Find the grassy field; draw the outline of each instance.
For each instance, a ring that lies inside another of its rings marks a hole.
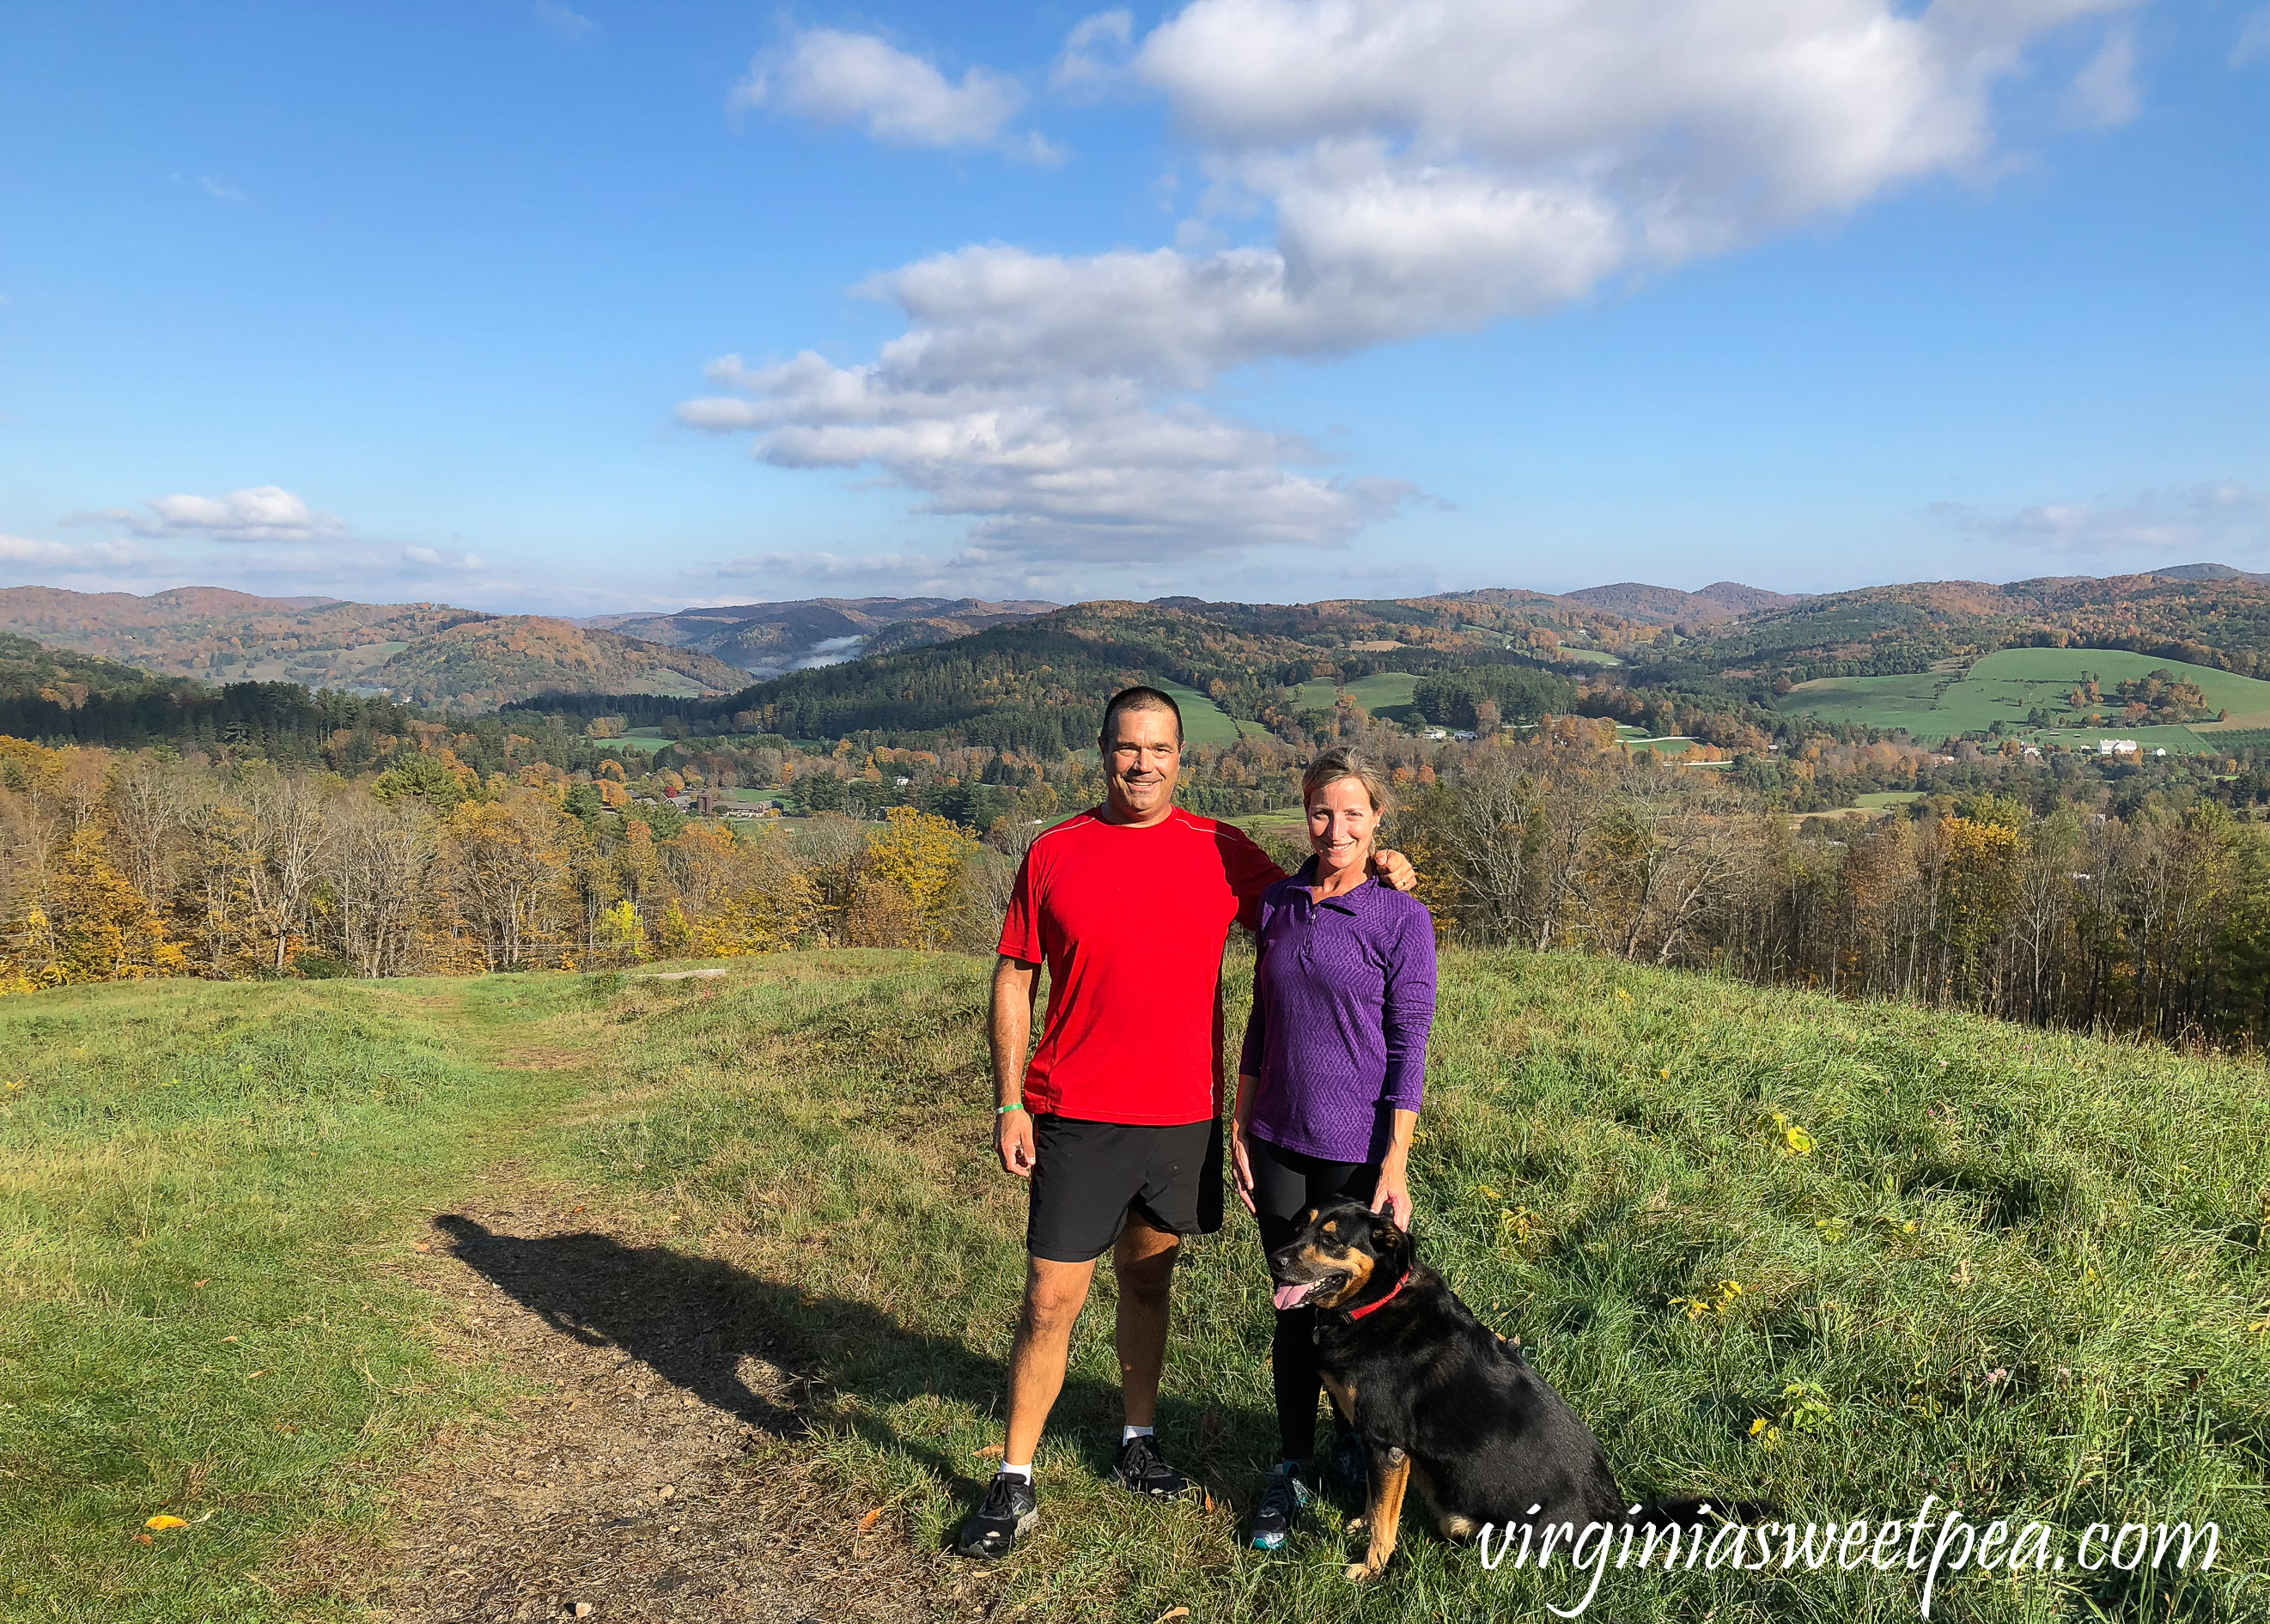
[[[1158,686],[1175,698],[1181,711],[1185,738],[1188,742],[1215,745],[1234,743],[1245,730],[1260,730],[1255,723],[1241,723],[1223,711],[1211,698],[1184,686],[1161,680]]]
[[[1374,715],[1398,712],[1409,705],[1420,678],[1406,672],[1383,672],[1362,678],[1345,686],[1321,679],[1309,681],[1294,689],[1296,707],[1330,709],[1343,693],[1353,697]],[[1402,719],[1391,714],[1390,720]]]
[[[1984,730],[1999,721],[2020,729],[2034,709],[2044,708],[2062,721],[2044,736],[2092,747],[2099,736],[2136,738],[2141,745],[2189,752],[2222,748],[2210,724],[2204,732],[2181,727],[2125,729],[2115,723],[2100,729],[2070,730],[2076,716],[2067,700],[2084,672],[2094,672],[2107,695],[2118,683],[2162,669],[2199,684],[2209,706],[2229,712],[2229,728],[2260,727],[2270,721],[2270,682],[2121,650],[2012,649],[1984,656],[1962,671],[1948,670],[1886,677],[1820,679],[1800,685],[1781,701],[1784,708],[1835,721],[1904,730],[1918,740],[1931,741]]]
[[[272,1591],[293,1539],[318,1525],[352,1538],[384,1516],[392,1481],[442,1423],[501,1398],[498,1375],[437,1360],[427,1326],[433,1304],[389,1279],[382,1263],[402,1250],[418,1209],[449,1200],[483,1164],[519,1152],[565,1097],[560,1073],[512,1073],[466,1058],[467,1047],[492,1033],[509,1040],[582,990],[568,978],[471,983],[223,984],[189,982],[67,990],[0,1003],[0,1619],[253,1620],[287,1616]],[[180,1515],[190,1527],[136,1544],[146,1518]]]
[[[684,1218],[681,1249],[724,1259],[827,1384],[817,1437],[763,1448],[825,1452],[834,1470],[942,1540],[987,1470],[1021,1270],[1021,1188],[990,1167],[978,960],[843,953],[736,960],[722,983],[556,976],[460,983],[102,989],[0,1003],[10,1056],[0,1253],[0,1619],[323,1617],[275,1601],[260,1581],[309,1530],[353,1534],[384,1519],[386,1485],[441,1420],[494,1402],[501,1378],[436,1360],[416,1301],[383,1268],[414,1222],[499,1160]],[[2270,1086],[2260,1066],[1581,960],[1449,953],[1414,1181],[1421,1248],[1487,1319],[1523,1345],[1597,1429],[1630,1490],[1773,1497],[1803,1517],[1910,1516],[1927,1493],[1986,1516],[2040,1517],[2070,1540],[2086,1523],[2215,1518],[2222,1531],[2216,1571],[2170,1583],[2111,1572],[1942,1582],[1934,1619],[2260,1619],[2270,1520]],[[1272,1448],[1265,1277],[1250,1228],[1235,1215],[1183,1266],[1161,1433],[1213,1507],[1138,1505],[1101,1487],[1118,1421],[1108,1283],[1079,1327],[1071,1380],[1039,1461],[1043,1531],[1008,1568],[1030,1617],[1157,1620],[1546,1617],[1582,1587],[1496,1572],[1415,1526],[1383,1583],[1356,1592],[1339,1576],[1354,1537],[1319,1518],[1273,1556],[1241,1549],[1236,1528]],[[1589,1617],[1621,1620],[1912,1619],[1918,1580],[1836,1573],[1611,1575]],[[589,1057],[582,1072],[515,1071],[513,1049],[533,1043]],[[161,1509],[192,1524],[142,1546],[129,1537]]]

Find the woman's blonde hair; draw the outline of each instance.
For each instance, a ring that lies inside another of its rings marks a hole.
[[[1303,811],[1313,804],[1322,790],[1338,781],[1353,777],[1363,786],[1375,812],[1384,819],[1391,810],[1392,802],[1386,780],[1377,768],[1351,747],[1337,746],[1323,752],[1308,766],[1302,783]]]

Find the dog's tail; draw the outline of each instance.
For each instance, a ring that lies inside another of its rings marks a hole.
[[[1643,1505],[1628,1519],[1638,1526],[1715,1524],[1725,1523],[1749,1524],[1782,1518],[1782,1509],[1772,1502],[1762,1501],[1733,1501],[1707,1497],[1688,1497],[1661,1500]]]

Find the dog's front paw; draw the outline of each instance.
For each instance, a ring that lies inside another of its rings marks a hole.
[[[1365,1583],[1376,1577],[1379,1570],[1372,1566],[1369,1561],[1350,1564],[1345,1570],[1345,1577],[1352,1583]]]

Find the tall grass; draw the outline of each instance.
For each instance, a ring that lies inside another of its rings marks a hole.
[[[1941,1579],[1934,1618],[2270,1617],[2259,1571],[2270,1549],[2270,1090],[2259,1068],[1895,1006],[1859,1006],[1585,960],[1459,953],[1449,956],[1415,1173],[1421,1248],[1486,1318],[1522,1345],[1599,1432],[1629,1490],[1771,1498],[1804,1519],[1913,1516],[1927,1494],[1971,1516],[2051,1523],[2066,1554],[2087,1524],[2214,1519],[2222,1541],[2214,1571]],[[1021,1187],[992,1169],[981,1041],[982,965],[842,955],[771,961],[716,997],[652,983],[620,993],[615,1079],[565,1146],[571,1159],[664,1199],[700,1244],[733,1260],[840,1395],[825,1449],[942,1540],[988,1469],[1021,1268]],[[1340,1578],[1351,1536],[1321,1517],[1276,1556],[1242,1550],[1237,1521],[1272,1451],[1264,1270],[1250,1227],[1237,1212],[1223,1235],[1192,1246],[1180,1272],[1161,1434],[1216,1497],[1212,1510],[1136,1504],[1101,1486],[1118,1425],[1106,1279],[1073,1346],[1072,1378],[1039,1459],[1044,1533],[1011,1562],[1024,1598],[1042,1615],[1284,1619],[1524,1616],[1584,1587],[1483,1572],[1472,1551],[1413,1531],[1384,1582],[1359,1593]],[[1917,1576],[1836,1572],[1609,1576],[1595,1618],[1886,1620],[1916,1616]]]

